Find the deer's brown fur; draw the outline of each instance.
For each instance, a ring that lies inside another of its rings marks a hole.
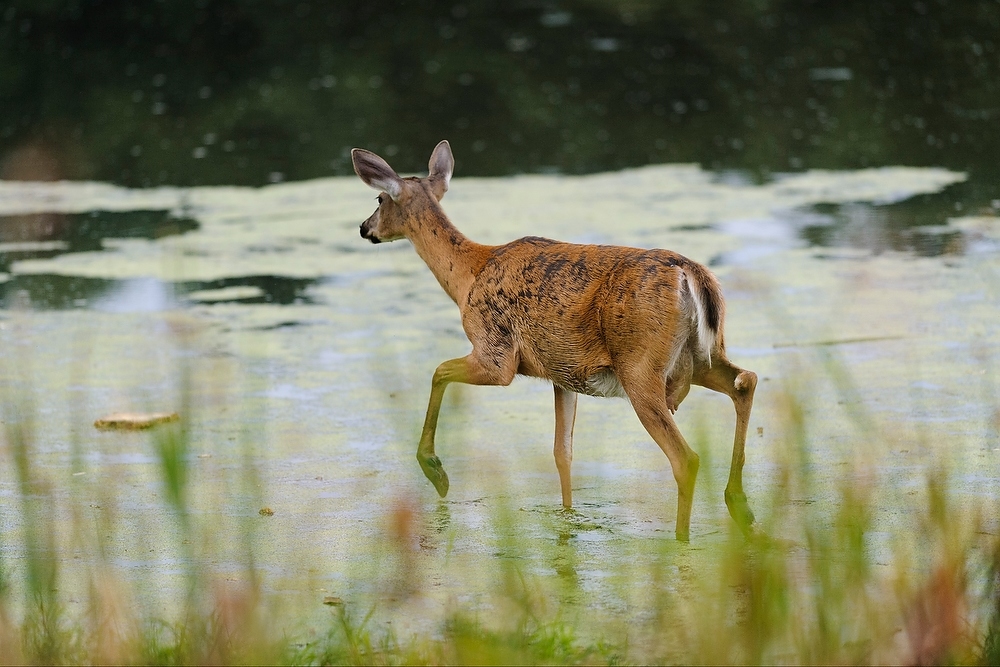
[[[444,362],[436,370],[417,457],[421,467],[443,498],[450,484],[434,448],[434,435],[444,389],[451,382],[507,386],[517,374],[547,379],[555,386],[556,432],[554,451],[564,506],[571,506],[572,433],[578,394],[628,397],[645,428],[668,457],[678,487],[677,538],[688,540],[691,504],[699,459],[683,439],[672,417],[693,383],[727,394],[735,403],[737,418],[732,465],[725,496],[732,517],[747,531],[754,522],[742,486],[745,439],[757,376],[735,366],[725,357],[723,328],[725,307],[718,280],[705,267],[679,254],[666,250],[566,243],[530,236],[495,247],[471,242],[453,226],[438,203],[448,189],[454,162],[447,141],[434,148],[427,178],[400,178],[380,156],[357,148],[352,153],[355,170],[365,183],[381,191],[378,210],[361,225],[361,235],[374,243],[407,237],[460,310],[464,329],[474,349],[468,356]]]

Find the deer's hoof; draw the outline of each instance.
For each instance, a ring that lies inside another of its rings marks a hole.
[[[449,480],[440,460],[437,456],[432,456],[425,458],[417,458],[423,472],[427,478],[431,481],[441,498],[446,497],[449,489]]]
[[[754,514],[749,507],[746,495],[742,493],[733,493],[725,492],[725,500],[731,516],[745,536],[750,537],[754,531],[754,527],[756,526]]]

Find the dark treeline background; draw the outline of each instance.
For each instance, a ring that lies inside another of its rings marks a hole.
[[[451,139],[461,175],[497,175],[545,171],[580,173],[671,161],[697,162],[714,169],[743,169],[757,177],[814,167],[849,168],[894,164],[935,165],[968,170],[983,184],[995,182],[1000,149],[1000,0],[785,0],[634,2],[603,0],[411,0],[407,2],[262,0],[7,0],[0,4],[0,178],[88,178],[130,185],[256,184],[350,173],[349,147],[362,146],[381,152],[401,171],[421,171],[435,142]]]

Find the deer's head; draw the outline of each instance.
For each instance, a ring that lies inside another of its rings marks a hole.
[[[414,226],[420,218],[420,212],[440,200],[447,190],[454,167],[454,160],[448,141],[441,141],[435,148],[429,160],[429,175],[423,178],[413,177],[401,178],[384,159],[372,152],[358,148],[352,149],[352,159],[355,171],[364,183],[380,192],[377,198],[379,205],[375,212],[361,225],[360,232],[362,237],[374,243],[397,240],[408,236],[415,231]]]

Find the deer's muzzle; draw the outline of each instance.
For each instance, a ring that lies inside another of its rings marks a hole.
[[[370,241],[371,243],[376,244],[381,242],[381,240],[375,236],[372,232],[370,228],[366,229],[367,225],[363,223],[360,228],[360,233],[361,237]]]

